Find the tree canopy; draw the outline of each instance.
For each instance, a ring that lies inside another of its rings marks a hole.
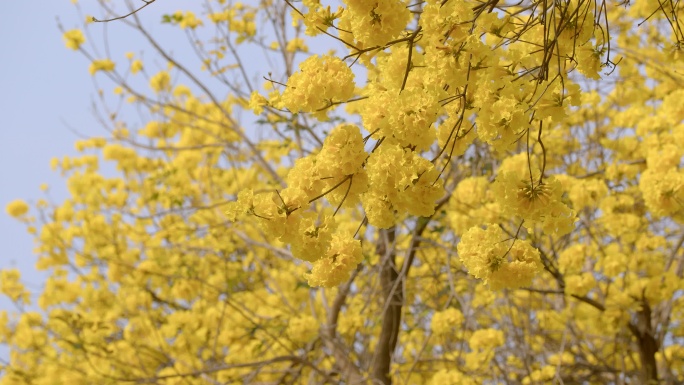
[[[162,15],[153,0],[118,8],[106,0],[99,0],[99,13],[74,30],[61,27],[66,47],[81,54],[98,83],[103,136],[76,141],[79,157],[54,158],[51,166],[65,177],[70,196],[62,202],[10,202],[5,208],[36,237],[37,268],[50,273],[39,293],[25,288],[18,270],[0,270],[0,291],[17,305],[14,311],[0,311],[0,343],[9,348],[9,361],[2,364],[0,384],[497,384],[675,384],[684,382],[684,54],[684,35],[678,19],[684,8],[678,1],[510,0],[317,0],[205,1],[197,8]],[[134,30],[149,49],[116,56],[94,38],[110,22]],[[162,36],[180,31],[189,39],[164,46]],[[187,43],[194,57],[176,56],[174,49]],[[157,34],[139,16],[158,16]]]

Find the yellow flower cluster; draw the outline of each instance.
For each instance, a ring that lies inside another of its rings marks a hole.
[[[428,383],[428,385],[474,385],[478,383],[475,381],[468,375],[455,370],[439,369],[432,377]]]
[[[293,21],[293,25],[297,26],[301,19],[304,22],[306,35],[313,36],[320,34],[321,30],[326,31],[343,12],[343,8],[339,6],[335,13],[331,12],[331,7],[327,6],[325,7],[321,5],[319,0],[306,0],[302,2],[308,9],[300,13],[293,10],[291,14]]]
[[[472,7],[467,2],[459,1],[428,1],[423,12],[420,22],[426,35],[426,38],[430,40],[431,45],[440,45],[448,37],[455,40],[458,44],[469,35],[468,25],[465,21],[473,19],[473,12]]]
[[[505,341],[504,335],[502,331],[496,329],[488,328],[486,329],[481,329],[474,332],[468,341],[471,349],[478,351],[485,350],[494,349],[503,345]]]
[[[574,210],[578,211],[588,207],[591,208],[597,207],[599,203],[608,193],[608,189],[604,181],[600,179],[582,179],[573,182],[568,192],[568,196],[572,202]]]
[[[525,377],[522,382],[523,385],[530,385],[542,383],[552,383],[556,376],[556,372],[557,366],[547,365],[542,368],[532,371],[529,376]]]
[[[85,38],[82,31],[78,29],[75,29],[67,31],[63,34],[63,37],[66,47],[73,50],[78,50],[83,43],[85,43]]]
[[[319,323],[310,315],[302,315],[289,320],[287,331],[288,336],[293,342],[302,343],[307,343],[313,340],[318,335]]]
[[[344,204],[347,208],[358,203],[361,195],[367,190],[368,182],[366,172],[361,168],[368,155],[365,151],[363,138],[357,125],[343,124],[334,128],[327,137],[319,154],[298,159],[288,174],[287,179],[288,186],[299,188],[306,192],[308,198],[313,199],[324,193],[327,200],[335,205]]]
[[[130,70],[132,74],[136,74],[142,70],[143,68],[143,63],[141,60],[137,59],[131,62]]]
[[[361,242],[350,237],[345,237],[335,234],[325,255],[314,263],[311,273],[308,277],[309,285],[314,286],[333,287],[345,282],[349,277],[352,271],[362,262],[363,258]]]
[[[319,197],[323,192],[327,191],[326,197],[330,200],[349,201],[358,202],[359,196],[368,185],[364,178],[357,179],[366,155],[363,145],[363,139],[357,126],[347,124],[335,127],[326,139],[320,153],[299,159],[291,170],[287,179],[289,187],[279,192],[255,194],[250,190],[240,191],[237,202],[232,202],[226,213],[231,220],[237,220],[246,214],[254,217],[263,230],[290,245],[293,256],[312,263],[313,267],[308,279],[311,285],[328,287],[338,285],[348,278],[350,274],[362,260],[362,251],[360,243],[345,232],[338,229],[331,212],[316,213],[307,209],[310,201]],[[341,182],[346,183],[330,192],[334,185]]]
[[[429,92],[421,87],[413,87],[404,90],[400,93],[396,90],[380,91],[373,92],[364,104],[364,110],[362,115],[365,128],[369,131],[374,133],[374,137],[380,138],[385,137],[386,143],[395,143],[402,147],[413,147],[420,152],[428,149],[434,143],[436,136],[433,124],[437,118],[440,109],[437,94]],[[397,78],[403,78],[403,72],[395,74]]]
[[[680,221],[684,220],[684,173],[676,168],[672,168],[664,172],[657,172],[649,168],[642,174],[639,182],[639,186],[643,194],[644,200],[650,211],[655,215],[659,217],[664,216],[673,216]]]
[[[454,308],[448,308],[442,311],[438,311],[433,314],[430,327],[433,333],[437,335],[444,335],[456,333],[461,329],[462,324],[464,321],[464,316],[460,311]]]
[[[565,293],[568,295],[572,295],[585,296],[591,290],[596,286],[596,280],[594,276],[593,272],[585,272],[578,275],[573,275],[566,277],[565,282]]]
[[[344,4],[347,6],[342,15],[340,22],[340,30],[351,31],[354,39],[359,42],[365,47],[374,46],[382,46],[399,35],[403,31],[410,19],[410,12],[405,1],[399,0],[378,0],[374,1],[360,0],[343,0]]]
[[[333,217],[329,215],[319,219],[316,213],[309,211],[302,214],[297,223],[293,227],[289,237],[285,239],[291,246],[291,253],[297,258],[310,262],[315,262],[325,255],[329,247],[337,227]]]
[[[103,71],[107,72],[109,71],[113,71],[115,67],[115,63],[109,59],[100,59],[98,60],[93,60],[89,67],[89,73],[92,75],[99,71]]]
[[[568,247],[561,252],[558,258],[558,267],[561,273],[569,275],[577,274],[584,270],[586,261],[589,253],[591,252],[591,248],[583,244],[576,244]]]
[[[418,216],[429,216],[433,214],[435,203],[443,194],[442,180],[438,178],[439,172],[430,161],[420,156],[415,152],[389,143],[380,146],[370,155],[365,169],[368,175],[369,189],[362,197],[362,202],[369,223],[380,228],[387,228],[393,225],[398,217],[408,214]]]
[[[656,217],[671,216],[680,223],[684,223],[684,173],[680,165],[684,149],[670,142],[677,142],[684,139],[684,128],[649,136],[646,141],[647,147],[646,161],[648,168],[642,173],[639,182],[639,187],[648,208]],[[671,98],[667,98],[664,102],[665,108],[671,107],[667,110],[676,115],[678,110],[672,104]],[[680,97],[682,93],[677,93]]]
[[[22,200],[14,200],[6,205],[6,213],[11,216],[17,218],[24,216],[28,212],[29,208],[28,204]]]
[[[320,176],[324,178],[332,177],[353,175],[359,171],[366,159],[367,155],[364,149],[364,143],[363,138],[358,127],[350,124],[345,124],[335,127],[326,138],[320,153],[316,156],[316,165]]]
[[[309,49],[308,46],[302,38],[294,38],[290,40],[289,40],[286,46],[286,51],[289,52],[308,52]]]
[[[226,23],[230,31],[235,33],[238,35],[236,42],[239,44],[251,38],[256,35],[256,28],[257,26],[255,21],[257,9],[255,7],[247,6],[240,2],[232,4],[223,4],[224,10],[214,12],[208,14],[208,19],[217,24],[222,23]]]
[[[171,78],[170,74],[166,71],[161,71],[150,78],[150,87],[157,93],[170,90],[171,88]]]
[[[248,103],[248,108],[254,112],[254,114],[259,115],[263,112],[263,107],[268,105],[268,100],[257,91],[256,90],[251,93],[249,102]]]
[[[560,182],[552,177],[541,180],[540,176],[534,177],[525,176],[515,172],[506,172],[498,176],[493,187],[494,192],[504,215],[512,215],[524,219],[528,227],[535,224],[541,224],[545,233],[561,235],[568,234],[573,230],[575,221],[575,212],[563,203],[561,197],[563,193]]]
[[[178,15],[179,21],[180,19],[179,26],[183,29],[189,28],[194,29],[203,24],[202,20],[197,18],[193,12],[187,10],[184,14],[179,11],[174,14]]]
[[[499,226],[490,224],[485,229],[474,227],[468,230],[462,237],[457,247],[460,260],[471,275],[482,280],[494,290],[502,288],[515,288],[530,285],[533,279],[542,269],[542,265],[539,252],[527,240],[511,240],[507,238]]]
[[[24,286],[20,281],[21,275],[18,269],[2,269],[0,272],[0,292],[15,302],[20,301],[26,304],[30,304],[30,293],[26,291]]]
[[[629,190],[622,192],[614,192],[606,197],[600,202],[599,207],[602,213],[597,222],[602,226],[611,234],[616,237],[620,237],[627,242],[634,242],[639,236],[647,219],[642,215],[645,211],[642,204],[640,209],[634,194],[637,190],[636,186]]]
[[[487,177],[469,177],[460,181],[453,193],[453,196],[449,203],[448,217],[453,229],[455,233],[462,234],[472,227],[481,225],[487,223],[494,223],[500,218],[500,211],[499,204],[495,202],[490,187],[491,183],[489,182]]]
[[[354,75],[349,67],[341,60],[334,56],[327,55],[321,56],[315,55],[308,58],[298,66],[300,71],[292,75],[288,80],[286,89],[283,93],[281,101],[283,106],[294,112],[317,112],[333,105],[333,103],[346,101],[351,98],[354,92]]]

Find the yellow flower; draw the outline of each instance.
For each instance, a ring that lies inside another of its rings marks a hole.
[[[141,60],[134,60],[131,64],[131,65],[130,69],[132,74],[136,74],[137,73],[143,69],[143,64]]]
[[[313,287],[317,286],[330,287],[336,286],[346,281],[349,277],[351,273],[363,259],[362,250],[360,241],[356,240],[351,237],[346,237],[334,234],[329,248],[325,256],[314,263],[311,273],[308,277],[308,284]]]
[[[562,202],[563,191],[560,182],[552,177],[545,178],[541,183],[538,174],[533,178],[513,172],[500,172],[493,186],[493,190],[499,203],[504,210],[504,215],[515,215],[524,219],[528,225],[541,224],[545,232],[560,235],[568,234],[574,229],[575,217],[575,212]]]
[[[591,272],[586,272],[579,275],[574,275],[566,277],[565,282],[565,295],[572,295],[585,296],[592,289],[596,286],[596,281]]]
[[[485,230],[476,226],[468,230],[462,237],[457,247],[461,261],[471,275],[489,284],[491,289],[496,290],[502,288],[516,288],[529,285],[534,277],[542,270],[542,266],[539,251],[532,246],[529,241],[517,239],[512,245],[504,241],[507,237],[497,225],[489,224]]]
[[[6,270],[0,270],[0,292],[15,302],[20,300],[27,303],[30,301],[30,295],[25,290],[24,285],[20,281],[21,276],[19,271],[16,269],[10,269]]]
[[[204,25],[203,24],[202,20],[196,18],[195,14],[193,12],[187,11],[182,17],[182,18],[179,23],[179,25],[182,29],[191,28],[189,29],[194,29],[198,26]]]
[[[396,0],[381,0],[377,1],[357,0],[345,0],[347,8],[342,14],[341,29],[350,30],[356,40],[361,42],[366,46],[383,45],[400,34],[410,20],[411,14],[404,1]]]
[[[503,331],[489,328],[475,331],[470,338],[469,342],[471,349],[475,350],[479,350],[492,349],[503,345],[505,341]]]
[[[65,42],[66,47],[73,50],[78,50],[83,43],[85,42],[85,38],[81,30],[77,29],[67,31],[63,34],[63,38]]]
[[[286,51],[291,52],[298,52],[296,51],[304,52],[308,52],[308,47],[305,42],[304,39],[300,38],[294,38],[288,42],[286,46]]]
[[[15,200],[6,205],[6,212],[11,216],[16,218],[20,217],[24,215],[28,212],[29,208],[28,204],[22,200]]]
[[[250,97],[249,106],[248,104],[249,109],[253,111],[256,115],[260,115],[263,111],[263,107],[268,105],[268,99],[258,93],[258,91],[253,91]]]
[[[311,112],[327,108],[335,102],[346,101],[353,96],[355,86],[354,75],[349,67],[339,58],[332,56],[323,56],[313,55],[299,65],[300,71],[292,75],[287,82],[287,88],[282,96],[282,101],[287,108],[294,112],[300,111]]]
[[[300,343],[307,343],[314,339],[318,333],[318,323],[311,315],[303,315],[292,319],[289,321],[287,331],[288,335],[293,342]]]
[[[329,134],[324,143],[320,153],[317,158],[317,165],[320,176],[327,177],[342,175],[351,175],[357,172],[361,168],[367,157],[364,147],[364,141],[359,128],[352,124],[343,124],[334,128]]]
[[[463,314],[458,310],[454,308],[445,309],[447,310],[435,312],[431,321],[431,330],[438,335],[444,335],[449,333],[453,333],[460,328],[464,320]]]
[[[168,72],[162,71],[154,75],[150,80],[150,87],[157,93],[164,91],[166,91],[170,89],[171,78]]]
[[[92,75],[99,71],[113,71],[115,67],[115,63],[109,59],[100,59],[98,60],[94,60],[91,64],[89,68],[89,73]]]
[[[429,385],[472,385],[476,384],[476,381],[472,379],[467,375],[459,372],[455,369],[449,370],[445,369],[441,369],[435,373],[428,384]]]

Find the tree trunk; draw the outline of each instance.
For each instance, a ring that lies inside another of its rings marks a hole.
[[[659,384],[656,354],[659,348],[658,343],[654,336],[651,319],[651,309],[647,302],[643,300],[642,308],[637,314],[637,326],[630,325],[630,329],[637,339],[641,364],[641,380],[645,384]]]
[[[393,249],[394,235],[394,228],[381,232],[376,250],[381,259],[380,274],[382,297],[386,301],[383,310],[381,331],[374,356],[371,372],[373,384],[391,385],[392,381],[389,373],[393,355],[397,342],[398,334],[401,322],[401,315],[403,300],[403,287],[396,282],[399,276],[396,261],[396,256]]]

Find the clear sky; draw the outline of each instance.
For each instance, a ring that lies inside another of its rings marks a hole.
[[[58,19],[66,30],[83,26],[84,14],[94,14],[98,9],[94,1],[83,2],[83,14],[79,14],[70,0],[53,0],[43,2],[19,1],[7,2],[3,7],[3,19],[0,25],[0,50],[2,57],[0,76],[0,108],[2,119],[0,130],[0,260],[0,268],[18,267],[22,272],[23,280],[31,289],[39,289],[44,278],[33,269],[36,259],[32,251],[34,246],[32,236],[26,233],[25,226],[4,213],[6,204],[15,199],[24,199],[31,205],[46,195],[38,187],[43,183],[49,184],[49,201],[60,202],[67,197],[65,179],[49,168],[50,158],[76,154],[73,143],[80,137],[106,136],[107,132],[95,119],[93,104],[97,87],[88,72],[89,61],[80,54],[65,47],[58,26]],[[123,59],[122,52],[129,51],[139,52],[145,48],[140,42],[140,38],[120,23],[90,24],[88,38],[97,41],[100,48],[104,39],[109,40],[115,61]],[[154,34],[164,40],[172,39],[176,29],[160,23],[162,15],[180,9],[188,9],[188,2],[181,0],[164,0],[147,7],[141,16]],[[4,298],[0,298],[0,310],[11,310],[14,306]],[[172,45],[176,54],[184,55],[183,50]],[[197,8],[201,1],[192,6]]]
[[[32,253],[33,241],[23,225],[7,215],[4,208],[9,201],[21,198],[33,204],[44,195],[39,189],[40,183],[49,183],[51,196],[56,202],[65,198],[65,184],[58,174],[51,171],[49,164],[51,157],[74,153],[73,143],[77,136],[70,129],[94,136],[99,129],[90,110],[91,100],[94,89],[87,71],[88,64],[84,58],[64,46],[56,17],[68,28],[77,27],[79,21],[73,5],[67,0],[54,0],[43,2],[15,1],[4,4],[3,21],[0,25],[0,51],[2,55],[2,70],[0,74],[0,108],[2,119],[0,130],[0,237],[0,268],[19,267],[29,283],[38,284],[41,280],[33,272],[34,257]],[[11,309],[11,304],[0,298],[0,309]]]

